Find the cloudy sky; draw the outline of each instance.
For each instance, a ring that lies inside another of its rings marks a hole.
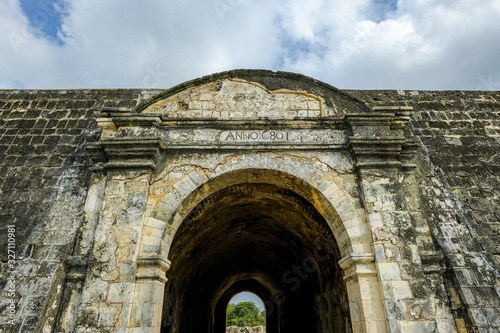
[[[168,88],[188,80],[216,72],[240,68],[267,69],[302,73],[343,89],[461,89],[500,90],[500,0],[214,0],[0,0],[0,88]]]
[[[230,303],[235,304],[237,304],[241,302],[253,302],[260,310],[264,310],[265,307],[263,301],[256,295],[252,293],[248,292],[243,292],[236,294],[230,301]]]

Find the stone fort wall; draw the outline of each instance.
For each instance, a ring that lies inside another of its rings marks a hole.
[[[94,163],[85,145],[100,139],[101,131],[97,125],[94,110],[111,107],[130,109],[165,91],[138,89],[104,90],[0,90],[0,245],[0,332],[49,332],[55,329],[62,301],[62,290],[69,266],[79,265],[67,262],[85,230],[81,230],[85,211],[94,209],[84,205],[92,181],[90,169]],[[412,249],[402,253],[415,299],[412,310],[415,318],[425,317],[426,303],[418,301],[418,292],[426,293],[432,274],[442,275],[446,289],[436,291],[447,301],[458,331],[500,331],[500,241],[500,92],[468,91],[363,91],[345,90],[340,93],[358,100],[375,110],[377,106],[413,106],[410,127],[419,144],[414,161],[417,165],[412,177],[404,186],[412,221],[403,221],[393,232],[402,243],[407,238],[418,244],[419,223],[429,226],[435,251],[421,258],[429,272],[411,272]],[[15,226],[15,247],[17,271],[12,276],[7,249],[3,244],[8,244],[10,227]],[[315,99],[305,96],[303,101],[310,109],[301,110],[318,117],[334,110],[320,111]],[[286,118],[300,117],[298,107],[293,104]],[[417,234],[406,234],[403,223],[413,223]],[[9,311],[14,303],[17,317],[10,323]],[[11,284],[15,283],[15,295],[10,298]],[[159,104],[158,109],[172,107]],[[267,105],[280,102],[273,99]]]

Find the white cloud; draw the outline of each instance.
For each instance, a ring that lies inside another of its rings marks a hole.
[[[34,84],[42,86],[46,82],[43,78],[44,75],[50,75],[57,70],[57,65],[53,56],[53,44],[39,35],[38,31],[31,27],[27,19],[23,14],[17,1],[13,0],[8,0],[0,3],[0,11],[2,14],[0,20],[0,25],[3,32],[0,36],[0,86],[6,88],[25,85],[30,82],[26,78],[32,77]]]
[[[168,87],[205,74],[236,68],[263,68],[298,72],[320,79],[340,88],[376,89],[380,88],[403,89],[499,89],[500,71],[499,64],[500,0],[482,0],[480,4],[470,0],[399,0],[397,11],[374,15],[378,7],[370,0],[343,1],[339,0],[292,0],[285,2],[274,0],[191,0],[179,1],[89,0],[85,1],[67,0],[68,15],[63,18],[61,38],[65,44],[60,45],[34,31],[21,11],[18,0],[4,0],[0,5],[0,25],[5,34],[0,35],[0,88],[24,87],[33,88]]]

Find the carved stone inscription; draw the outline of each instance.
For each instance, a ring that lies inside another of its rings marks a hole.
[[[229,131],[225,131],[220,134],[219,141],[224,142],[253,142],[251,141],[261,142],[288,141],[288,131],[272,130],[264,129],[266,130],[245,130]]]
[[[231,129],[210,129],[188,128],[178,128],[161,130],[160,134],[164,142],[183,146],[192,145],[202,146],[211,145],[243,145],[247,144],[251,145],[260,144],[258,145],[277,144],[284,145],[288,144],[323,145],[342,145],[346,143],[346,137],[344,131],[340,130],[324,129],[286,129],[280,128],[276,129],[271,127],[270,128],[250,129],[248,130],[239,128]]]

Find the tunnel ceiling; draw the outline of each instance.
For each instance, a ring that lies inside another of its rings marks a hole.
[[[276,271],[276,263],[280,262],[288,267],[296,263],[292,259],[284,263],[284,258],[305,258],[313,255],[312,250],[316,247],[319,236],[325,242],[334,243],[325,221],[311,205],[293,192],[262,184],[246,184],[229,187],[204,200],[185,220],[174,240],[170,258],[172,262],[179,261],[202,262],[206,264],[197,272],[205,276],[205,271],[217,266],[217,272],[210,276],[226,276],[247,271],[255,271],[272,272]],[[178,268],[185,273],[194,267],[184,265]],[[207,265],[215,260],[219,263],[231,262],[231,265]],[[232,259],[238,257],[237,261]]]

